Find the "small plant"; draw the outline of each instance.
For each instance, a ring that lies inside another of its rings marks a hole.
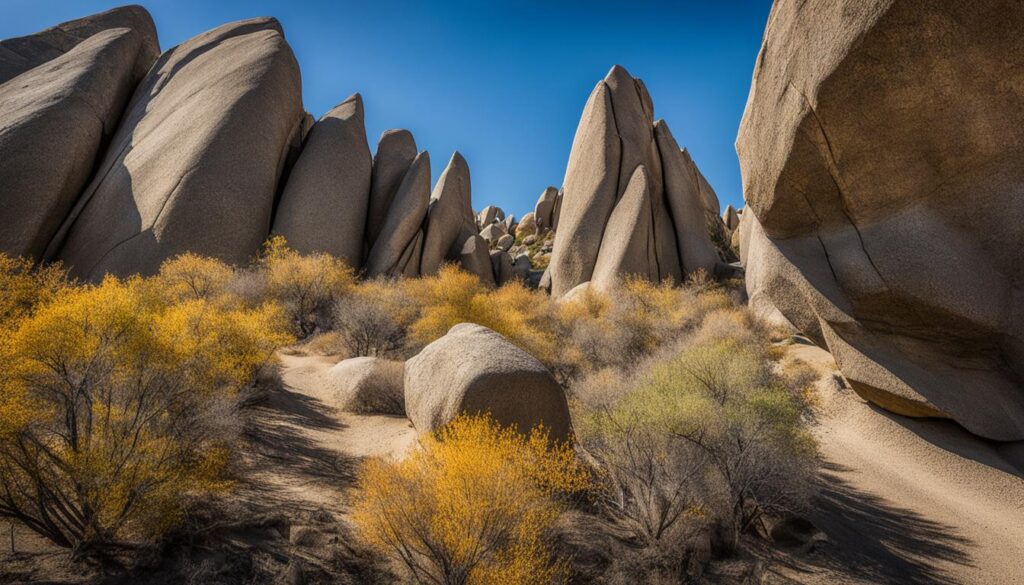
[[[288,248],[283,236],[274,236],[264,245],[264,253],[260,263],[265,272],[266,294],[277,301],[285,308],[300,338],[307,337],[319,328],[324,328],[329,322],[331,310],[335,301],[349,292],[355,283],[354,272],[343,261],[323,253],[304,255]]]
[[[451,585],[565,583],[568,573],[568,561],[553,557],[551,550],[552,529],[561,511],[560,494],[579,492],[588,486],[588,475],[567,445],[551,445],[545,431],[536,428],[526,437],[509,428],[503,429],[487,416],[462,416],[423,442],[424,448],[398,464],[373,459],[363,466],[355,492],[354,519],[366,541],[404,568],[412,582]]]
[[[390,357],[398,354],[405,345],[410,325],[417,313],[417,308],[400,281],[376,280],[359,285],[350,293],[336,302],[334,310],[334,325],[339,335],[342,346],[347,349],[349,357],[360,356]]]

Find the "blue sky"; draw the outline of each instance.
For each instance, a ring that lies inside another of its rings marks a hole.
[[[230,20],[269,15],[279,19],[301,66],[305,107],[317,117],[355,91],[363,93],[371,150],[382,131],[398,127],[411,129],[421,150],[430,150],[436,179],[454,149],[462,152],[471,167],[474,207],[495,204],[518,215],[530,210],[546,185],[560,186],[579,115],[591,89],[616,62],[646,82],[655,104],[655,116],[666,119],[681,146],[686,146],[725,204],[742,202],[740,173],[733,145],[771,0],[705,0],[658,2],[635,0],[572,2],[520,0],[402,2],[391,0],[340,1],[222,0],[143,0],[156,22],[163,50]],[[1,0],[0,38],[24,35],[66,20],[122,4],[106,0]]]

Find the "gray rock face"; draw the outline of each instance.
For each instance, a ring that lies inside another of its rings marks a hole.
[[[426,276],[436,274],[442,263],[447,260],[458,259],[465,237],[460,241],[460,235],[471,231],[476,224],[471,202],[471,189],[469,167],[460,153],[455,152],[435,186],[429,205],[421,267],[420,272]]]
[[[372,177],[365,232],[366,246],[368,250],[372,248],[383,228],[390,207],[397,191],[417,154],[416,143],[411,133],[403,129],[393,129],[384,132],[379,140],[376,153],[373,160]]]
[[[511,277],[518,279],[524,282],[528,281],[529,276],[532,265],[529,256],[525,253],[520,253],[515,255],[511,266]]]
[[[536,235],[538,232],[538,228],[534,213],[530,212],[526,213],[516,227],[515,236],[518,238],[524,238],[531,235]]]
[[[608,291],[615,287],[621,279],[633,276],[648,279],[658,270],[651,263],[651,251],[654,245],[654,227],[652,223],[650,192],[646,169],[641,165],[636,168],[621,199],[609,219],[590,285],[594,290]]]
[[[475,414],[487,412],[503,426],[514,425],[522,433],[541,424],[548,430],[550,439],[563,442],[571,439],[571,421],[564,392],[544,365],[497,333],[479,325],[464,323],[455,326],[443,337],[430,344],[406,363],[405,382],[405,398],[407,415],[420,434],[432,433],[462,413]]]
[[[497,248],[504,251],[509,251],[512,247],[515,241],[514,237],[508,234],[506,234],[497,239],[496,246]]]
[[[0,41],[0,84],[69,52],[85,40],[101,32],[119,28],[134,30],[140,43],[137,53],[138,58],[133,65],[131,76],[136,80],[141,80],[160,53],[156,29],[150,14],[142,6],[128,5],[67,22],[31,35]],[[108,132],[113,133],[112,127]]]
[[[424,151],[417,155],[405,176],[392,202],[380,235],[370,251],[365,267],[368,276],[401,273],[404,266],[400,266],[400,261],[404,258],[407,262],[414,252],[410,246],[421,231],[426,216],[430,189],[430,165],[429,154]]]
[[[480,211],[477,217],[478,224],[481,230],[493,223],[505,221],[505,212],[498,207],[491,205]]]
[[[536,203],[534,210],[534,215],[538,229],[542,231],[553,229],[553,214],[557,197],[558,197],[558,190],[554,187],[549,186],[544,191]]]
[[[5,220],[0,225],[0,253],[39,260],[85,186],[105,143],[109,138],[140,77],[136,73],[140,60],[146,60],[149,47],[156,39],[144,39],[142,32],[124,28],[103,30],[54,58],[0,85],[0,205]]]
[[[948,0],[925,3],[895,0],[863,2],[848,0],[827,5],[778,3],[773,7],[737,142],[747,203],[741,227],[763,226],[763,240],[747,233],[740,242],[749,267],[763,273],[746,281],[751,297],[763,296],[790,321],[832,352],[845,377],[862,397],[892,411],[913,416],[948,416],[979,436],[1005,441],[1024,441],[1024,308],[1019,283],[1024,276],[1018,243],[1024,240],[1024,171],[1020,90],[1002,89],[1023,87],[1024,13],[1015,2],[996,2],[979,11],[975,5]]]
[[[91,184],[86,189],[48,249],[47,258],[64,260],[75,276],[96,280],[106,274],[153,274],[164,259],[189,251],[235,263],[248,261],[268,235],[274,198],[289,139],[303,120],[298,66],[276,20],[254,19],[225,25],[193,38],[163,54],[140,85]]]
[[[370,188],[372,162],[365,131],[362,97],[357,92],[323,116],[312,128],[299,158],[290,174],[275,216],[273,231],[285,237],[291,248],[304,253],[327,252],[343,260],[357,271],[362,266],[363,242]]]
[[[552,213],[552,217],[551,228],[553,231],[558,229],[563,199],[564,190],[559,190],[558,195],[557,195]]]
[[[394,275],[400,275],[408,277],[416,277],[421,275],[420,268],[423,252],[423,247],[425,239],[424,229],[420,229],[403,252],[396,267],[390,273]]]
[[[667,203],[674,226],[679,256],[683,272],[690,274],[702,268],[711,274],[719,260],[714,247],[710,240],[706,226],[706,217],[705,200],[701,194],[698,180],[693,171],[692,161],[679,148],[666,122],[662,120],[655,124],[655,133],[661,157]]]
[[[739,224],[739,217],[735,208],[730,203],[726,208],[722,215],[722,220],[727,228],[731,231],[736,229]]]
[[[511,280],[513,276],[513,258],[509,253],[503,250],[492,250],[490,253],[490,259],[494,276],[495,284],[500,286]]]
[[[497,242],[502,236],[506,235],[504,224],[500,223],[492,223],[484,227],[480,234],[489,244]]]
[[[552,280],[552,297],[558,297],[582,282],[590,280],[600,247],[605,225],[616,203],[621,157],[621,148],[616,129],[609,86],[602,80],[592,92],[584,109],[573,143],[563,185],[564,192],[550,267]]]
[[[464,270],[478,277],[485,286],[495,286],[494,272],[487,243],[483,238],[478,235],[474,234],[467,239],[460,254],[460,264]]]
[[[659,132],[654,121],[653,103],[643,83],[633,78],[621,66],[615,66],[590,96],[575,137],[560,202],[557,197],[551,223],[558,224],[551,264],[552,295],[556,297],[592,278],[605,235],[606,224],[638,167],[645,166],[649,205],[650,233],[641,237],[650,239],[651,245],[645,248],[647,269],[642,271],[647,279],[679,282],[692,270],[683,259],[689,256],[699,268],[707,248],[713,249],[705,224],[685,215],[693,205],[689,202],[700,189],[665,126]],[[667,139],[672,143],[670,152],[662,152]],[[693,249],[683,252],[688,240]],[[682,227],[692,231],[679,233]]]

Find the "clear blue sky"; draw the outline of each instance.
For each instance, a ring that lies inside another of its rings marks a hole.
[[[305,107],[317,117],[352,93],[361,92],[365,101],[367,130],[372,150],[382,130],[401,127],[411,129],[421,150],[430,150],[436,180],[453,150],[460,150],[471,166],[474,207],[495,204],[519,216],[530,209],[545,186],[560,186],[577,122],[589,92],[615,62],[644,80],[654,100],[656,117],[666,118],[681,146],[687,146],[724,204],[742,202],[740,174],[733,146],[771,0],[683,0],[659,2],[636,0],[570,2],[521,0],[402,2],[391,0],[336,1],[262,0],[141,0],[155,18],[163,50],[227,21],[266,15],[278,17],[301,66]],[[111,0],[1,0],[0,38],[23,35],[73,18],[122,4]]]

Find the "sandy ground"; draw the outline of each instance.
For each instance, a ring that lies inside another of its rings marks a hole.
[[[825,467],[822,477],[823,492],[812,521],[829,536],[817,566],[785,572],[799,582],[830,582],[908,584],[954,583],[968,585],[1024,584],[1024,458],[1007,447],[977,439],[949,421],[904,418],[892,415],[870,405],[832,378],[835,367],[830,354],[814,346],[797,344],[791,347],[791,354],[817,367],[823,374],[816,431]]]
[[[259,454],[282,463],[257,466],[258,472],[257,480],[291,495],[295,499],[336,512],[343,510],[343,491],[353,477],[359,460],[364,457],[399,458],[416,444],[416,432],[405,417],[382,415],[363,415],[341,411],[335,387],[327,373],[337,360],[320,356],[289,355],[282,353],[280,357],[283,389],[272,394],[267,404],[260,407],[258,431],[254,438]]]

